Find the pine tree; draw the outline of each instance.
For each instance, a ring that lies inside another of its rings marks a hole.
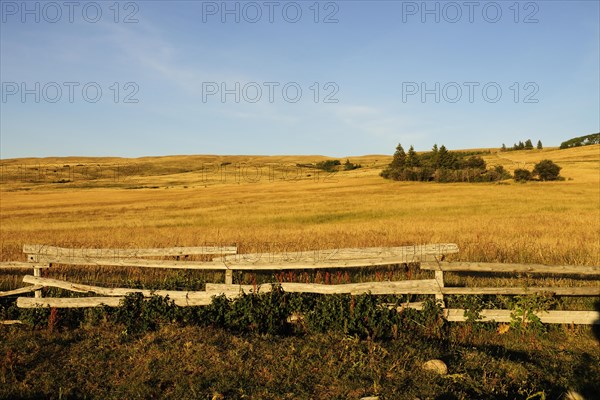
[[[543,150],[543,146],[541,140],[538,140],[537,145],[537,149],[541,150],[542,148]]]
[[[436,169],[439,168],[439,150],[437,144],[434,144],[432,151],[431,164],[435,170]]]
[[[503,142],[501,149],[501,151],[507,151],[507,148],[505,144]]]
[[[407,154],[406,161],[406,166],[409,167],[416,167],[420,166],[420,161],[418,156],[412,145],[411,145]]]
[[[399,145],[396,147],[396,151],[394,154],[392,162],[389,166],[393,169],[401,169],[405,167],[406,161],[406,154],[401,144],[397,144]]]
[[[525,143],[524,147],[526,148],[524,149],[530,150],[534,148],[532,143],[531,139],[528,139]]]
[[[525,148],[525,146],[523,142],[521,141],[519,141],[518,145],[518,149],[521,150]]]
[[[440,148],[438,153],[439,163],[440,168],[451,168],[453,163],[452,156],[447,150],[444,144]]]

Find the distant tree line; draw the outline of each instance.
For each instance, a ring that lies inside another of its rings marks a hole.
[[[532,139],[528,139],[524,142],[520,141],[509,148],[503,143],[500,151],[528,150],[533,150],[534,148],[533,144],[531,140]],[[541,140],[538,140],[537,145],[536,143],[536,148],[540,150],[544,148],[543,147]]]
[[[559,149],[564,149],[569,148],[589,145],[596,144],[600,144],[600,133],[597,133],[584,136],[573,138],[569,140],[562,142]]]
[[[488,169],[484,159],[480,155],[484,152],[468,152],[448,151],[444,145],[438,148],[437,144],[433,146],[432,151],[421,154],[417,154],[412,145],[406,153],[401,144],[398,144],[391,163],[379,174],[384,178],[399,181],[465,182],[493,182],[513,178],[513,176],[500,165]],[[523,168],[514,170],[514,180],[522,182],[533,180],[550,181],[563,179],[560,175],[561,167],[550,160],[542,160],[534,166],[533,172]]]
[[[398,144],[392,162],[380,174],[383,178],[401,181],[424,181],[447,182],[483,182],[498,181],[512,177],[501,165],[487,170],[486,162],[479,156],[480,152],[451,152],[443,145],[438,148],[437,144],[433,146],[432,151],[420,155],[416,153],[412,145],[406,153],[401,144]]]
[[[295,164],[299,167],[314,168],[323,170],[329,172],[334,172],[339,170],[342,165],[340,160],[335,159],[333,160],[327,160],[318,162],[314,164]],[[343,165],[343,170],[349,171],[350,170],[354,170],[362,167],[362,165],[352,163],[348,158]]]

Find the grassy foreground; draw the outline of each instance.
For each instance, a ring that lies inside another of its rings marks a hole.
[[[494,336],[487,332],[480,334],[465,331],[465,326],[457,327],[457,332],[445,339],[407,334],[390,341],[363,340],[338,334],[314,334],[306,336],[278,336],[238,335],[214,328],[168,326],[123,343],[118,326],[102,324],[63,332],[32,331],[21,328],[0,328],[0,398],[89,398],[108,399],[141,398],[202,399],[358,399],[365,396],[379,395],[381,399],[563,399],[569,389],[574,388],[589,399],[596,398],[600,392],[598,381],[600,358],[596,344],[580,332],[552,332],[542,339],[517,335]],[[448,363],[449,374],[443,377],[421,368],[422,362],[435,357]]]
[[[563,167],[564,182],[449,184],[389,182],[377,176],[391,156],[350,157],[361,169],[330,174],[297,165],[325,160],[318,156],[256,157],[183,156],[135,159],[71,159],[1,160],[0,211],[0,261],[25,260],[20,248],[27,242],[73,247],[151,247],[198,246],[206,243],[237,244],[242,252],[296,250],[454,242],[462,249],[455,260],[584,265],[600,265],[600,145],[562,150],[551,149],[486,154],[488,165],[500,164],[509,170],[533,167],[534,163],[547,157]],[[600,346],[590,327],[552,327],[546,334],[496,333],[496,327],[479,330],[464,324],[451,325],[443,334],[432,335],[415,328],[388,340],[359,339],[342,334],[307,331],[281,336],[229,332],[219,327],[167,324],[152,332],[123,340],[122,325],[108,321],[60,330],[0,326],[0,397],[7,398],[250,398],[254,399],[305,398],[357,398],[377,394],[383,399],[446,398],[562,398],[570,387],[590,398],[600,397]],[[220,278],[216,276],[130,269],[61,267],[48,271],[48,276],[101,285],[201,288],[203,282]],[[418,366],[431,357],[448,362],[450,375],[442,377],[422,371]],[[0,291],[22,286],[21,276],[0,272]],[[504,277],[494,283],[522,284],[522,278]],[[583,284],[554,278],[550,284]]]

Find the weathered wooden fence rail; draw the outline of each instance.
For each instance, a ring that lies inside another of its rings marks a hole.
[[[18,297],[17,307],[30,308],[44,306],[66,308],[78,307],[115,306],[129,293],[141,293],[147,298],[153,294],[168,296],[179,306],[200,306],[210,304],[214,296],[222,294],[230,298],[236,298],[242,292],[258,291],[263,292],[271,290],[271,285],[258,286],[233,284],[233,271],[266,271],[351,268],[416,263],[424,270],[434,271],[434,279],[338,284],[280,283],[284,291],[298,293],[336,294],[415,295],[434,295],[443,305],[444,295],[524,295],[544,293],[552,293],[559,296],[600,296],[600,283],[594,279],[594,286],[563,287],[445,287],[444,272],[477,273],[494,274],[498,273],[580,275],[588,279],[600,275],[600,266],[553,266],[533,264],[466,262],[444,262],[446,255],[458,253],[458,245],[450,243],[394,247],[335,249],[294,252],[237,254],[237,248],[233,246],[180,247],[160,249],[74,249],[40,245],[25,245],[23,249],[29,262],[10,262],[0,263],[0,269],[17,269],[32,268],[34,273],[23,278],[29,286],[0,293],[1,297],[35,292],[35,297]],[[225,283],[207,283],[205,291],[146,290],[127,288],[106,288],[41,277],[41,269],[50,268],[53,264],[180,269],[225,271]],[[545,311],[537,314],[543,323],[600,324],[600,313],[596,311]],[[42,298],[43,287],[53,287],[80,293],[93,293],[102,297],[56,298]],[[480,315],[484,321],[508,322],[511,318],[511,310],[481,310]],[[465,321],[463,309],[443,309],[448,321]],[[212,255],[211,261],[186,261],[179,258],[193,255]],[[176,257],[178,260],[165,260],[142,257]],[[419,308],[418,304],[408,304],[407,307]]]

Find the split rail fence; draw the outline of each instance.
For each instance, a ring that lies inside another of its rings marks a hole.
[[[25,275],[22,281],[30,286],[0,293],[0,297],[19,295],[34,292],[34,297],[17,297],[17,306],[23,308],[47,307],[68,308],[91,307],[102,305],[117,307],[126,294],[138,292],[149,298],[152,294],[167,296],[180,306],[200,306],[210,304],[213,297],[222,294],[232,299],[258,288],[251,285],[233,284],[233,271],[269,271],[355,268],[404,264],[418,264],[420,269],[434,272],[432,279],[337,284],[295,283],[280,283],[285,292],[329,294],[420,295],[432,295],[444,305],[444,295],[530,295],[549,292],[559,296],[600,296],[600,266],[554,266],[535,264],[466,262],[444,262],[446,255],[458,253],[458,245],[449,243],[398,247],[352,248],[296,252],[239,254],[236,247],[209,246],[142,249],[78,249],[41,245],[25,245],[22,250],[27,256],[28,262],[0,262],[0,269],[33,269],[33,275]],[[207,283],[205,291],[148,290],[128,288],[114,288],[95,286],[42,277],[41,271],[57,264],[61,265],[131,267],[224,271],[224,283]],[[466,274],[487,273],[581,276],[592,282],[592,286],[568,287],[450,287],[444,284],[444,272],[458,272]],[[600,311],[560,311],[554,310],[536,313],[543,323],[600,324]],[[55,298],[42,297],[42,288],[52,287],[80,293],[94,293],[97,297]],[[481,321],[511,322],[511,310],[489,309],[480,311]],[[466,321],[465,310],[444,308],[444,317],[450,321]],[[212,261],[187,261],[180,258],[194,255],[213,256]],[[271,285],[258,286],[260,292],[271,290]],[[176,260],[153,259],[145,257],[176,257]],[[423,303],[411,303],[404,306],[419,308]]]

